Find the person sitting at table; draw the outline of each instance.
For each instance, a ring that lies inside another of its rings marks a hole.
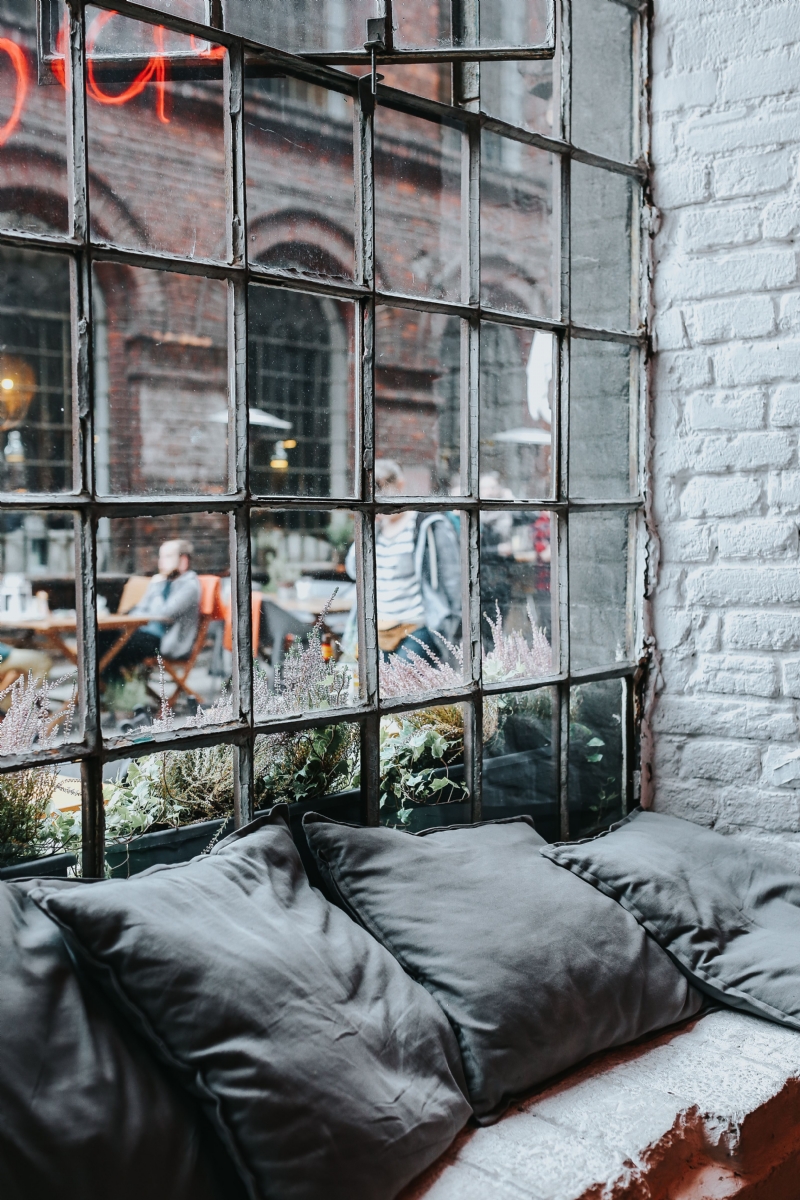
[[[3,695],[19,677],[31,675],[36,686],[43,684],[48,678],[52,665],[52,659],[46,653],[37,650],[18,648],[0,642],[0,712],[6,712],[11,702],[11,693]]]
[[[162,543],[158,557],[158,573],[151,580],[141,601],[130,610],[130,616],[148,616],[153,618],[136,630],[108,665],[104,677],[118,677],[121,668],[133,666],[160,653],[165,658],[176,660],[187,659],[197,636],[201,595],[200,581],[191,566],[192,545],[186,540],[175,539]],[[99,636],[101,657],[119,637],[118,632],[102,631]]]

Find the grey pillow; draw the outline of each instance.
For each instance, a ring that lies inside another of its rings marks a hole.
[[[128,880],[110,880],[79,891],[33,893],[60,925],[112,996],[189,1088],[205,1103],[253,1198],[288,1200],[388,1200],[444,1150],[470,1115],[455,1037],[435,1003],[366,932],[309,886],[283,814],[284,806],[224,840],[210,854],[183,864],[155,867]]]
[[[195,1103],[166,1078],[146,1047],[120,1023],[101,995],[76,974],[58,927],[31,902],[27,892],[42,885],[41,878],[32,884],[0,883],[0,1191],[4,1200],[35,1200],[46,1197],[79,1200],[202,1200],[243,1195],[243,1190],[216,1137],[202,1119]],[[65,880],[47,886],[88,893],[91,886]],[[217,1146],[223,1178],[215,1179],[209,1154]]]
[[[637,811],[607,832],[590,841],[544,847],[541,853],[623,905],[675,960],[698,987],[727,1005],[800,1029],[800,879],[743,838],[722,835],[683,819],[648,811]]]
[[[363,828],[337,823],[317,814],[307,814],[303,826],[328,888],[439,1002],[458,1036],[475,1117],[485,1123],[497,1117],[510,1099],[595,1052],[625,1042],[697,1012],[702,1001],[665,954],[621,907],[539,856],[543,844],[529,816],[412,834],[388,828]]]

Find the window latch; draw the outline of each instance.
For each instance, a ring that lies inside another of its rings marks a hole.
[[[386,18],[384,17],[368,18],[366,23],[367,27],[367,38],[363,48],[371,53],[371,92],[374,97],[377,92],[377,83],[381,77],[377,75],[376,66],[376,53],[386,51]]]

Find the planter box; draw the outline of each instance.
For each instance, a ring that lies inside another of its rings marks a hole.
[[[106,845],[106,860],[112,877],[126,878],[159,864],[168,864],[185,862],[203,853],[215,839],[220,840],[234,830],[233,818],[197,822],[176,828],[143,834],[126,842],[112,843]],[[289,805],[292,833],[312,883],[318,886],[319,880],[302,832],[302,815],[309,811],[320,811],[336,819],[358,823],[361,819],[361,797],[359,789],[352,789],[344,792]]]
[[[23,860],[0,869],[0,879],[10,880],[34,877],[51,878],[66,878],[70,869],[77,865],[78,860],[76,855],[67,853],[58,854]]]

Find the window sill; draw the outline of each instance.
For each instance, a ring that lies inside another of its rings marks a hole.
[[[402,1200],[633,1200],[727,1200],[796,1200],[800,1161],[800,1033],[736,1012],[718,1011],[641,1044],[601,1056],[522,1104],[515,1105],[498,1124],[488,1128],[467,1128],[437,1163],[403,1193]]]

